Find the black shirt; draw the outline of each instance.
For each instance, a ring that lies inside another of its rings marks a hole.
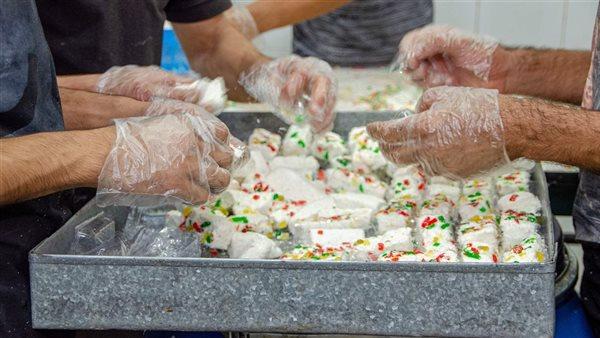
[[[36,0],[42,25],[55,62],[56,72],[60,75],[94,73],[102,73],[112,66],[132,64],[143,65],[159,65],[161,60],[163,26],[166,19],[173,22],[184,23],[201,21],[215,16],[230,8],[230,0]]]

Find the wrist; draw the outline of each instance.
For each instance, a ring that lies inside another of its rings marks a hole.
[[[98,182],[98,177],[104,164],[105,160],[112,148],[116,135],[116,129],[113,125],[109,127],[77,132],[75,143],[80,147],[82,156],[78,164],[81,170],[74,170],[70,171],[80,173],[70,178],[74,185],[80,187],[96,187]]]
[[[508,80],[511,75],[511,71],[514,66],[514,56],[511,50],[506,49],[499,45],[494,52],[492,60],[492,66],[490,70],[489,81],[492,85],[492,87],[498,89],[500,93],[507,93]]]
[[[525,156],[526,151],[526,147],[528,143],[528,133],[524,130],[523,126],[529,123],[527,116],[531,116],[526,112],[527,108],[521,101],[522,99],[507,95],[499,95],[498,99],[499,111],[503,126],[503,133],[506,152],[511,160]]]

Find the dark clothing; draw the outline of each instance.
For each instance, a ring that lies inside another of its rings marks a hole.
[[[397,52],[399,43],[405,34],[412,30],[431,23],[433,19],[433,5],[431,0],[355,0],[332,12],[301,23],[294,26],[293,34],[293,50],[297,55],[318,57],[334,65],[343,66],[381,66],[390,64]]]
[[[39,0],[38,5],[47,30],[46,35],[51,41],[50,47],[60,74],[93,73],[102,72],[114,65],[135,64],[145,65],[160,64],[163,25],[165,17],[177,22],[191,22],[205,19],[220,13],[231,5],[229,1],[215,0],[109,0],[91,0],[47,1]],[[33,0],[2,1],[0,12],[0,136],[7,137],[64,129],[52,58],[44,36]],[[0,337],[70,337],[72,332],[32,330],[31,325],[28,258],[28,253],[31,249],[58,229],[79,209],[84,205],[90,195],[75,194],[73,190],[69,190],[17,204],[0,207]]]
[[[52,59],[32,0],[3,1],[0,10],[0,136],[9,137],[47,131],[55,131],[64,129]],[[31,330],[29,302],[28,251],[59,228],[73,213],[72,202],[69,198],[70,192],[63,192],[0,208],[0,337],[45,336],[44,332]],[[66,332],[53,332],[55,336],[67,337]]]
[[[600,337],[600,173],[581,169],[580,176],[580,182],[573,209],[573,219],[576,232],[576,238],[581,241],[584,254],[584,272],[582,278],[580,294],[584,308],[595,336]],[[584,108],[600,112],[600,7],[597,14],[592,43],[592,61],[583,97],[582,104]]]
[[[133,64],[142,65],[160,65],[162,45],[163,27],[165,20],[182,23],[202,21],[220,14],[231,6],[230,0],[56,0],[36,0],[44,32],[54,58],[56,70],[59,75],[98,73],[102,73],[112,66]]]

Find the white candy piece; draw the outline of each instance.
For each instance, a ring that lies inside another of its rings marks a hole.
[[[330,195],[333,199],[337,208],[347,209],[366,208],[373,210],[380,208],[381,206],[385,204],[385,200],[375,196],[365,194],[357,193],[334,193]]]
[[[502,196],[498,201],[498,207],[502,213],[510,210],[518,212],[528,213],[536,215],[540,215],[541,207],[541,202],[536,196],[531,193],[527,191],[521,191]]]
[[[273,230],[272,224],[270,220],[267,216],[260,214],[238,214],[229,217],[229,221],[233,223],[236,231],[241,232],[255,232],[265,234],[272,232]]]
[[[202,78],[193,82],[193,83],[189,85],[196,85],[200,88],[202,93],[203,93],[202,97],[198,103],[200,106],[204,107],[209,111],[215,115],[217,115],[224,109],[227,99],[225,83],[223,77],[218,77],[212,80],[206,78]]]
[[[492,183],[490,178],[478,178],[472,179],[464,182],[462,191],[463,195],[469,195],[474,194],[479,192],[489,200],[493,200],[495,196],[494,187]]]
[[[380,170],[386,166],[387,162],[380,149],[378,144],[374,141],[370,141],[365,148],[361,148],[355,149],[352,153],[352,164],[355,171],[359,173],[369,173]]]
[[[345,169],[326,169],[327,184],[337,192],[358,192],[375,196],[380,198],[384,197],[387,187],[385,183],[379,180],[376,176],[370,175],[360,175]]]
[[[497,247],[491,245],[487,243],[467,243],[461,247],[461,258],[463,262],[480,262],[497,263],[500,261],[498,253]]]
[[[355,151],[354,150],[362,145],[364,145],[371,139],[367,131],[366,126],[359,126],[361,127],[356,127],[351,129],[348,136],[348,145],[351,151]]]
[[[367,229],[370,227],[371,211],[370,209],[329,209],[320,211],[315,219],[296,222],[289,227],[290,232],[292,233],[296,241],[300,243],[308,243],[310,240],[310,229],[344,229],[348,228],[357,229]]]
[[[319,167],[319,163],[314,157],[310,156],[277,156],[271,160],[270,165],[272,171],[276,170],[281,168],[295,171],[298,174],[308,179],[311,179],[316,176],[317,171]]]
[[[310,183],[302,176],[291,170],[280,168],[282,169],[272,170],[265,179],[265,183],[269,185],[272,190],[283,195],[286,199],[291,200],[298,201],[302,200],[310,202],[322,199],[326,197],[324,193]]]
[[[425,261],[432,262],[459,262],[456,246],[450,242],[445,242],[443,243],[437,245],[439,246],[426,247],[424,253]]]
[[[267,237],[261,234],[252,232],[235,232],[232,236],[228,252],[230,257],[236,259],[272,259],[280,257],[282,253],[281,249],[276,244],[276,243]]]
[[[228,190],[222,195],[230,197],[235,201],[233,205],[233,210],[235,214],[257,213],[268,214],[273,202],[273,193],[267,192],[246,192],[239,190]]]
[[[426,186],[425,193],[425,198],[431,198],[434,196],[441,194],[445,195],[449,199],[455,204],[458,202],[461,194],[461,189],[455,186],[441,184],[430,184]]]
[[[489,215],[494,213],[494,210],[492,206],[492,203],[489,199],[479,192],[475,193],[461,196],[459,202],[459,207],[458,211],[462,221],[464,222],[468,221],[472,218],[478,216],[482,217],[483,216]]]
[[[522,240],[522,242],[511,247],[503,256],[503,261],[509,263],[517,263],[534,262],[541,263],[545,261],[546,253],[546,247],[543,239],[538,234],[534,234]]]
[[[269,132],[268,130],[260,128],[256,128],[253,132],[249,138],[248,145],[249,150],[255,150],[261,152],[261,153],[265,159],[269,160],[275,157],[279,152],[281,144],[281,136],[277,134]]]
[[[422,216],[416,219],[415,226],[418,230],[425,247],[426,246],[434,245],[432,243],[443,242],[449,242],[453,240],[452,226],[451,222],[444,215],[425,215],[427,216]]]
[[[418,176],[408,175],[404,174],[404,175],[395,176],[392,180],[388,190],[387,195],[388,200],[391,200],[399,198],[403,198],[407,196],[420,196],[423,194],[425,187],[425,183],[423,179]]]
[[[399,228],[401,229],[391,230],[380,236],[365,238],[355,241],[352,246],[346,249],[344,255],[344,260],[355,261],[375,261],[381,253],[391,250],[410,251],[414,249],[414,245],[411,234],[411,228]]]
[[[385,207],[377,211],[375,215],[377,226],[377,230],[380,235],[390,230],[407,227],[411,225],[412,217],[414,210],[414,205],[410,202],[405,202],[404,204],[397,202],[392,202]]]
[[[320,245],[325,247],[330,246],[340,246],[344,244],[351,244],[360,239],[365,237],[365,232],[361,229],[336,229],[319,228],[315,229],[310,229],[310,240],[311,244],[316,245]]]
[[[496,247],[498,246],[498,232],[494,216],[491,215],[486,217],[475,218],[468,222],[461,224],[458,229],[458,241],[463,246],[470,242],[483,243]]]
[[[347,149],[345,143],[343,139],[339,134],[332,132],[327,132],[323,134],[315,136],[313,143],[311,147],[311,154],[318,159],[325,161],[329,161],[333,159],[343,155],[347,153]]]
[[[210,248],[213,249],[226,250],[229,246],[234,232],[236,232],[235,225],[227,219],[223,219],[215,222],[211,222],[210,227],[206,231],[206,236],[203,236],[202,242]]]
[[[455,218],[456,214],[454,208],[455,206],[453,202],[443,194],[439,194],[427,199],[423,200],[420,205],[419,213],[421,216],[432,215],[442,215],[451,220]]]
[[[168,211],[165,215],[165,226],[168,227],[178,227],[185,222],[185,218],[180,211],[176,210],[170,210],[172,211]]]
[[[527,171],[521,170],[523,171],[517,171],[507,174],[498,176],[495,183],[496,189],[499,195],[502,196],[516,192],[521,191],[529,191],[530,173]]]
[[[309,125],[301,126],[295,125],[291,125],[288,130],[284,138],[282,148],[282,154],[285,156],[304,156],[308,155],[310,150],[310,146],[312,142],[312,132]]]
[[[502,232],[502,247],[506,249],[510,248],[520,243],[524,239],[535,234],[539,225],[536,216],[532,214],[519,213],[511,211],[501,213],[500,223],[499,225]]]

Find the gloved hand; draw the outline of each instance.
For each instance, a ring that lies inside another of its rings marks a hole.
[[[445,25],[430,25],[412,31],[405,35],[399,46],[399,52],[394,66],[399,68],[408,74],[416,82],[426,87],[431,87],[443,85],[457,85],[479,87],[498,88],[503,84],[498,79],[501,75],[506,52],[496,41],[490,38],[479,36]]]
[[[246,6],[241,6],[237,5],[232,7],[224,13],[226,19],[243,35],[249,40],[253,39],[260,34],[256,23],[252,15]]]
[[[311,57],[304,58],[292,55],[255,66],[241,75],[240,82],[248,93],[259,101],[270,104],[279,116],[288,124],[302,124],[308,121],[315,132],[322,132],[331,128],[335,117],[334,109],[337,95],[337,81],[329,64],[319,59]]]
[[[183,113],[149,117],[144,117],[116,120],[116,137],[112,149],[106,159],[98,179],[98,205],[156,206],[154,205],[181,203],[198,204],[203,203],[222,191],[228,186],[230,179],[229,169],[232,165],[234,152],[238,150],[230,146],[231,138],[227,126],[214,117],[207,114],[201,117]]]
[[[220,112],[224,107],[226,99],[224,82],[222,78],[211,80],[205,78],[197,79],[191,77],[179,75],[165,71],[156,66],[144,66],[129,65],[125,66],[114,66],[100,76],[97,85],[97,92],[104,94],[127,96],[142,101],[150,101],[156,98],[168,98],[196,104],[211,112]]]
[[[397,120],[368,124],[368,133],[379,142],[381,149],[386,158],[397,164],[419,163],[429,175],[443,175],[453,179],[464,178],[481,174],[511,162],[506,152],[503,122],[500,114],[498,90],[458,87],[443,87],[431,88],[423,94],[416,114]]]

